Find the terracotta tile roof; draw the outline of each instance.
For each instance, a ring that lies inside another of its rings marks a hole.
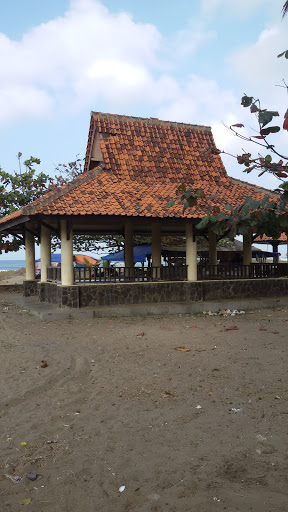
[[[22,209],[15,211],[10,214],[6,216],[1,219],[0,220],[0,224],[14,219],[23,215]]]
[[[268,243],[273,240],[272,238],[267,236],[264,234],[261,238],[260,236],[256,237],[253,241],[255,243],[259,243],[263,242]],[[285,233],[281,233],[280,237],[277,239],[278,241],[283,243],[287,243],[287,236]]]
[[[109,215],[155,217],[200,218],[206,213],[200,201],[196,208],[186,210],[184,214],[180,205],[164,210],[166,203],[175,193],[176,187],[183,183],[193,189],[201,187],[207,195],[218,194],[212,203],[221,207],[228,204],[236,207],[249,195],[256,199],[261,199],[268,193],[272,192],[253,185],[230,178],[227,174],[220,156],[216,154],[207,159],[205,153],[209,147],[216,150],[212,133],[209,127],[149,119],[98,113],[92,111],[85,165],[85,172],[70,183],[46,194],[20,211],[24,215],[44,214],[49,215]],[[8,221],[7,216],[2,222]]]

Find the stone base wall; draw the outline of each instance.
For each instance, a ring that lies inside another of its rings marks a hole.
[[[252,279],[221,281],[203,281],[203,300],[239,299],[268,298],[288,296],[288,278],[270,278],[268,279]]]
[[[138,283],[104,284],[64,286],[53,283],[37,283],[37,293],[40,302],[48,302],[56,304],[60,307],[65,306],[73,308],[136,304],[147,304],[171,302],[181,302],[186,303],[199,301],[216,300],[243,299],[283,297],[288,295],[288,279],[276,278],[278,279],[215,281],[181,282]]]
[[[23,295],[27,297],[37,295],[37,286],[38,282],[35,280],[24,280],[23,283]]]
[[[71,286],[66,286],[58,285],[55,283],[43,283],[39,282],[37,286],[37,291],[39,302],[47,302],[55,304],[59,306],[59,307],[66,306],[73,308],[79,308],[79,285]]]
[[[130,304],[147,304],[163,302],[192,302],[202,300],[202,282],[193,283],[183,282],[170,282],[152,283],[130,283],[95,285],[87,285],[79,287],[79,303],[80,307],[93,306],[104,306]]]

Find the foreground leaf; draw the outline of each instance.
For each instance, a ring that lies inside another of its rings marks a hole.
[[[26,505],[31,503],[32,499],[30,498],[24,498],[26,499],[22,499],[18,501],[18,504],[22,505]]]
[[[191,349],[184,347],[174,347],[174,350],[185,352],[187,352],[191,351]]]

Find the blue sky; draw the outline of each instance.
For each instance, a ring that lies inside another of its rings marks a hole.
[[[53,174],[55,165],[73,160],[77,153],[84,157],[91,110],[135,115],[210,125],[219,148],[235,154],[249,148],[234,137],[223,125],[244,122],[245,126],[253,128],[253,119],[240,105],[240,99],[244,92],[262,99],[262,106],[279,110],[282,117],[287,107],[287,93],[276,86],[287,76],[287,60],[276,58],[277,54],[287,48],[287,19],[281,22],[281,10],[284,0],[243,0],[236,2],[229,0],[180,0],[176,2],[161,0],[140,2],[132,0],[51,0],[45,3],[34,0],[2,0],[0,7],[0,167],[10,171],[17,167],[16,154],[21,151],[24,157],[35,156],[41,158],[43,171]],[[230,175],[272,188],[278,183],[269,176],[245,175],[233,159],[224,157],[225,166]],[[287,144],[287,131],[276,138],[283,152]]]

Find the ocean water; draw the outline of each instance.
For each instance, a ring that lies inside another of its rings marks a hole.
[[[26,264],[25,260],[2,260],[0,256],[0,271],[6,271],[13,270],[17,270],[26,266]]]

